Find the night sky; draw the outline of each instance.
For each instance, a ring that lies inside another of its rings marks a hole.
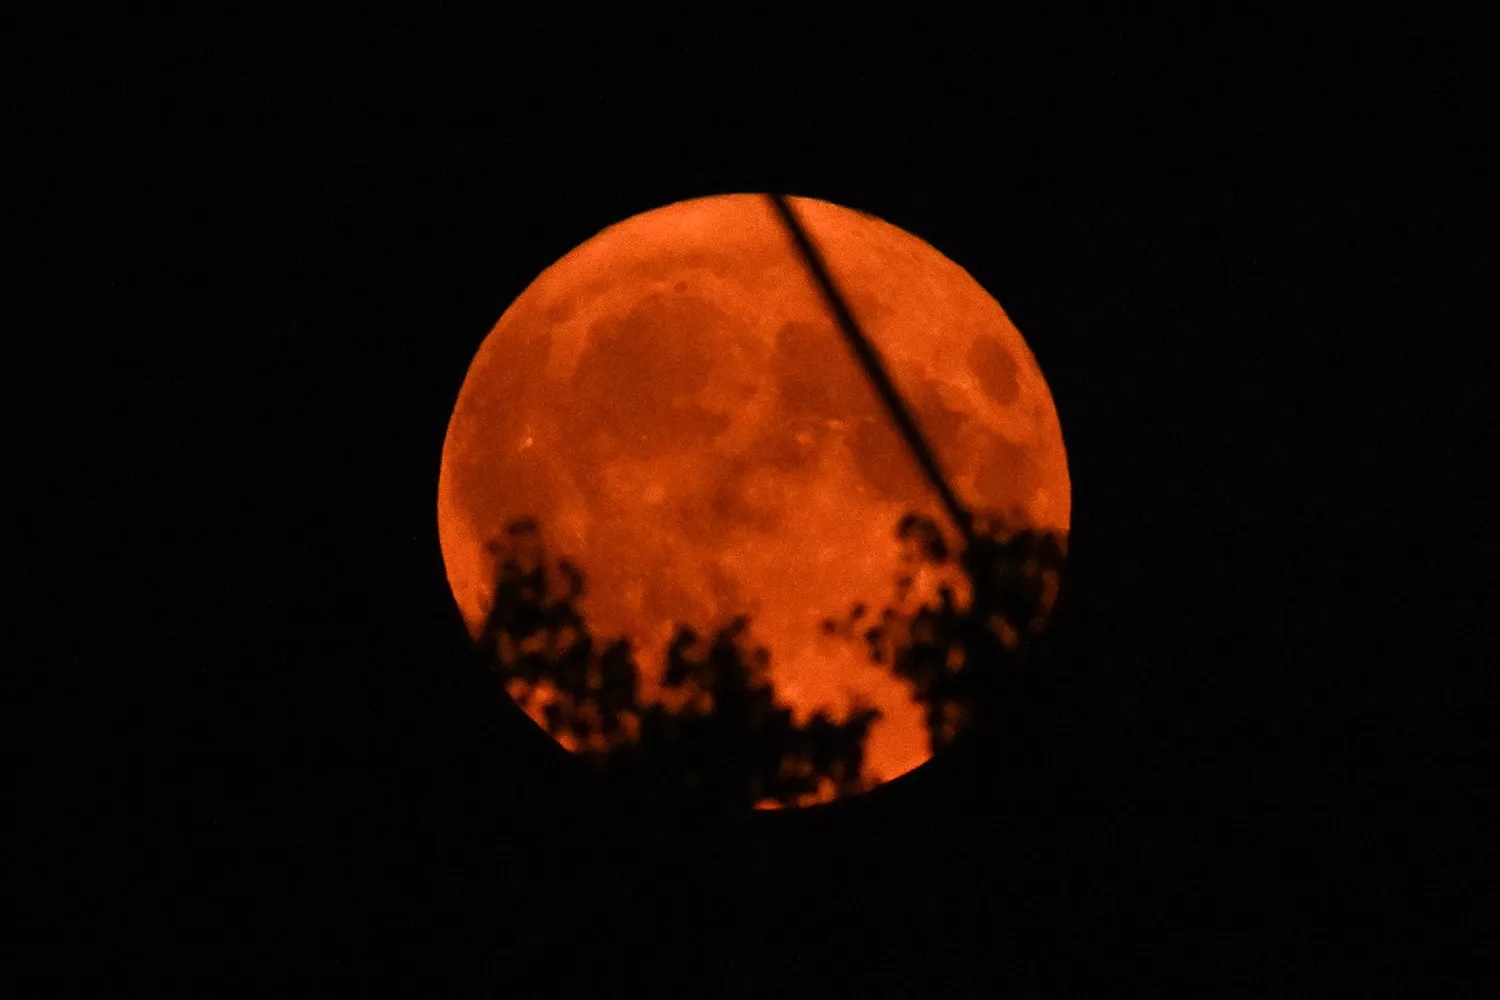
[[[510,66],[470,76],[443,67],[442,50],[375,33],[332,51],[301,43],[275,73],[204,42],[84,88],[41,86],[41,119],[65,117],[68,142],[34,141],[42,204],[67,206],[31,245],[43,281],[35,424],[55,426],[59,439],[17,459],[45,488],[26,530],[49,548],[28,592],[49,631],[45,735],[34,742],[38,926],[64,957],[48,976],[296,991],[411,982],[409,994],[624,995],[628,982],[678,995],[1001,995],[1121,995],[1164,985],[1215,995],[1468,989],[1485,977],[1492,845],[1480,832],[1494,689],[1484,630],[1495,600],[1495,540],[1478,483],[1494,430],[1490,381],[1497,201],[1492,195],[981,194],[1003,188],[1181,187],[1204,165],[1229,185],[1292,179],[1269,152],[1234,162],[1227,130],[1138,171],[1139,137],[1090,148],[1066,128],[1032,129],[1051,157],[995,152],[902,106],[879,142],[846,119],[762,112],[705,122],[644,69],[640,106],[609,96],[613,70],[551,64],[555,86]],[[503,310],[545,266],[611,222],[686,197],[775,188],[871,212],[933,244],[993,293],[1031,345],[1058,406],[1073,482],[1072,564],[1048,657],[1042,760],[1018,771],[972,750],[853,803],[726,826],[606,796],[474,670],[443,572],[433,507],[445,424],[473,351]],[[1356,128],[1327,143],[1379,186]],[[84,63],[106,47],[107,34],[75,31],[64,47]],[[979,71],[964,86],[1000,87]]]

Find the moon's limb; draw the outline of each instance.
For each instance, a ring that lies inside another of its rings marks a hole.
[[[593,631],[634,640],[647,696],[657,686],[662,652],[676,622],[705,626],[747,610],[770,650],[777,691],[803,714],[861,693],[887,712],[870,733],[866,761],[879,778],[890,779],[927,759],[921,712],[897,679],[817,634],[817,622],[862,601],[876,607],[888,599],[895,566],[894,524],[908,508],[940,515],[936,502],[844,343],[764,198],[742,194],[680,203],[613,225],[548,268],[504,314],[479,349],[460,393],[444,444],[439,485],[439,533],[449,580],[469,628],[477,634],[489,602],[487,541],[518,516],[538,517],[551,547],[583,567],[590,584],[579,606]],[[1056,411],[1033,356],[1001,308],[966,272],[917,238],[868,215],[798,198],[797,209],[960,495],[972,505],[1016,513],[1040,528],[1067,531],[1070,487]]]

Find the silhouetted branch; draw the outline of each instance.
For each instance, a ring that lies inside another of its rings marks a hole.
[[[948,547],[935,521],[913,513],[902,518],[895,533],[903,555],[892,602],[872,619],[863,605],[855,605],[845,619],[824,621],[823,632],[864,643],[873,664],[890,669],[911,686],[914,699],[924,706],[931,750],[937,753],[984,719],[1002,720],[1022,696],[1029,669],[1030,641],[1042,632],[1059,590],[1066,546],[1061,536],[1034,530],[1009,530],[998,517],[979,520],[957,563],[969,586],[968,599],[961,601],[951,584],[940,585],[932,599],[913,599],[915,575],[925,569],[940,570],[953,564]]]
[[[591,635],[575,604],[586,588],[582,572],[566,561],[549,562],[535,521],[515,521],[491,548],[497,564],[493,603],[478,642],[509,694],[562,745],[580,754],[606,776],[647,781],[734,806],[794,806],[865,790],[869,782],[862,775],[865,742],[878,710],[858,704],[840,721],[823,712],[798,725],[790,708],[778,701],[769,675],[770,651],[752,640],[750,618],[737,616],[705,638],[687,625],[679,625],[665,653],[660,700],[645,704],[633,651],[625,639],[604,643]]]

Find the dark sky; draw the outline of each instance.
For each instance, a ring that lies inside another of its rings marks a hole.
[[[1142,165],[1143,138],[1096,110],[1097,146],[1030,111],[1025,156],[894,105],[878,141],[846,117],[772,111],[716,119],[641,68],[637,104],[612,97],[613,72],[554,61],[538,80],[499,58],[493,75],[451,72],[432,49],[376,32],[328,48],[290,44],[274,71],[205,40],[69,87],[38,69],[40,106],[64,138],[28,131],[40,176],[34,263],[42,274],[36,422],[60,433],[19,468],[47,470],[29,531],[52,551],[29,590],[49,630],[47,735],[33,742],[41,847],[38,926],[94,975],[240,984],[415,982],[417,991],[554,990],[568,996],[638,978],[695,995],[961,993],[1028,984],[1034,995],[1116,995],[1119,983],[1303,995],[1391,986],[1469,987],[1484,974],[1482,787],[1494,693],[1482,627],[1495,599],[1495,543],[1477,473],[1493,437],[1491,338],[1497,204],[1493,195],[981,194],[1005,187],[1174,188],[1202,167],[1226,186],[1298,177],[1281,158],[1227,127]],[[474,348],[508,303],[548,264],[607,224],[676,199],[774,187],[872,212],[934,244],[994,293],[1033,347],[1060,412],[1074,486],[1073,576],[1053,646],[1043,767],[1029,784],[972,754],[847,808],[724,828],[603,799],[469,671],[437,548],[433,501],[445,422]],[[1360,130],[1342,120],[1309,182],[1363,165],[1352,187],[1381,185]],[[874,115],[865,63],[830,92]],[[109,37],[77,28],[61,48],[88,65]],[[1002,86],[974,53],[963,86],[989,94]],[[783,66],[756,62],[760,80],[783,81]]]

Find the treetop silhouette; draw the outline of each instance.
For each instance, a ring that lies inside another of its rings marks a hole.
[[[880,710],[857,702],[840,719],[820,710],[799,724],[791,707],[779,700],[769,672],[771,652],[754,639],[752,620],[743,614],[703,632],[679,623],[664,655],[658,697],[646,703],[634,649],[626,639],[604,640],[592,635],[576,606],[587,584],[576,564],[548,556],[536,520],[514,521],[490,547],[496,561],[494,599],[477,644],[508,693],[561,744],[608,778],[637,782],[733,808],[801,806],[867,790],[872,782],[863,772],[865,742]],[[872,669],[890,670],[910,687],[913,699],[924,706],[931,750],[936,754],[1018,697],[1014,681],[1027,670],[1028,641],[1041,631],[1058,591],[1065,543],[1056,535],[1029,530],[1009,531],[998,518],[981,519],[962,552],[955,555],[934,520],[912,513],[900,519],[894,535],[903,555],[890,602],[877,613],[856,604],[843,619],[824,620],[823,632],[865,645]],[[923,570],[956,571],[964,587],[945,582],[923,600],[913,585]]]

